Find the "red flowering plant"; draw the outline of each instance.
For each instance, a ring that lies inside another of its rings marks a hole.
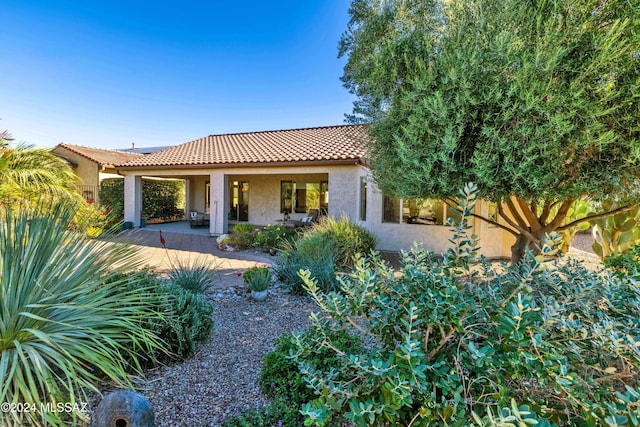
[[[79,226],[85,231],[90,238],[96,238],[100,236],[104,233],[113,230],[120,225],[120,221],[113,215],[113,209],[109,207],[99,206],[91,200],[87,200],[85,205],[80,207],[78,210],[77,217]]]

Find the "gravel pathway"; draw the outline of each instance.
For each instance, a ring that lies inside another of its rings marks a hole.
[[[198,427],[210,427],[219,426],[221,420],[245,408],[258,407],[268,402],[258,386],[263,356],[273,348],[273,341],[283,333],[303,331],[310,323],[309,314],[317,308],[309,297],[298,297],[290,295],[285,289],[278,287],[273,288],[267,300],[260,303],[254,302],[247,297],[243,286],[234,286],[223,289],[213,289],[208,296],[214,305],[214,329],[209,340],[199,348],[197,353],[186,360],[151,371],[139,390],[154,406],[157,427],[181,426]],[[578,235],[568,256],[584,260],[587,267],[596,268],[601,265],[598,257],[590,251],[591,235]]]
[[[261,392],[258,383],[264,355],[273,348],[273,341],[283,333],[301,331],[310,324],[309,315],[315,306],[309,297],[294,297],[281,288],[274,288],[266,301],[258,303],[246,298],[243,287],[214,290],[210,296],[214,305],[214,330],[208,342],[201,346],[196,354],[182,362],[160,368],[149,374],[144,389],[139,391],[154,405],[157,427],[182,426],[217,426],[223,418],[241,409],[260,406],[267,401]]]

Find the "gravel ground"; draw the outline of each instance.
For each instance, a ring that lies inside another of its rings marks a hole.
[[[258,407],[268,402],[258,386],[263,356],[273,348],[273,341],[283,333],[301,331],[310,324],[309,315],[316,308],[310,297],[298,297],[290,295],[284,288],[273,287],[267,300],[260,303],[254,302],[248,298],[244,287],[231,287],[224,289],[214,289],[209,296],[214,305],[214,329],[209,340],[201,346],[196,354],[184,361],[151,371],[138,390],[153,404],[157,427],[182,426],[197,427],[218,426],[221,420],[245,408]],[[587,267],[596,268],[601,265],[599,259],[591,250],[591,234],[577,234],[568,255],[583,260]]]
[[[160,368],[149,374],[144,389],[139,391],[154,405],[157,427],[180,426],[218,426],[221,419],[241,409],[260,406],[267,402],[258,385],[263,356],[273,348],[273,341],[283,333],[301,331],[310,324],[309,315],[315,306],[309,297],[294,297],[281,288],[274,288],[265,302],[254,302],[245,296],[245,288],[228,288],[224,290],[216,290],[210,296],[214,305],[214,330],[208,342],[201,346],[196,354],[182,362]]]

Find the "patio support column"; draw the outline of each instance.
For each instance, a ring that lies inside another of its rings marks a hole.
[[[185,179],[185,199],[184,220],[190,221],[191,202],[191,188],[192,178],[189,178]]]
[[[142,183],[141,176],[137,175],[127,174],[124,178],[124,222],[129,221],[133,223],[135,228],[140,226],[140,216],[142,209]]]
[[[226,196],[225,198],[227,184],[226,186],[227,178],[223,172],[214,171],[210,173],[210,235],[220,235],[227,232],[227,221]]]

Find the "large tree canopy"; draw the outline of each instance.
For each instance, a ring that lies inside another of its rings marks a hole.
[[[448,198],[470,181],[477,183],[483,197],[498,202],[504,227],[519,238],[513,248],[516,261],[526,246],[539,241],[543,234],[569,226],[565,221],[568,208],[577,198],[603,199],[615,194],[619,201],[637,198],[640,192],[637,182],[640,172],[640,2],[627,0],[452,0],[448,1],[410,0],[353,0],[349,26],[341,41],[340,54],[348,56],[343,78],[346,87],[358,97],[351,119],[371,123],[371,159],[374,178],[383,192],[404,198],[427,197]]]

